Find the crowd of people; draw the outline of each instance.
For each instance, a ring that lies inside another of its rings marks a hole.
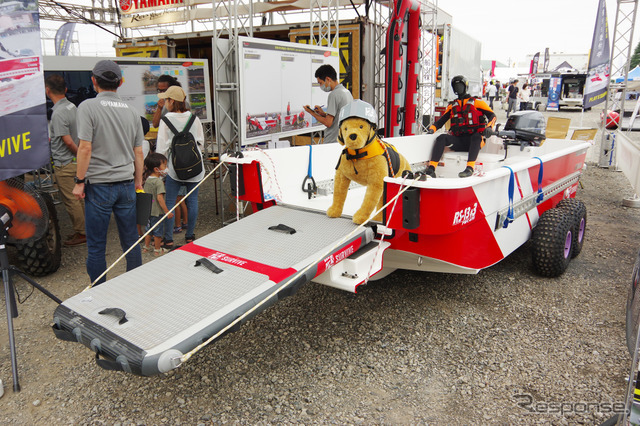
[[[120,66],[111,60],[101,60],[93,67],[91,80],[98,95],[94,98],[85,100],[77,107],[66,99],[66,85],[63,77],[54,73],[45,80],[46,94],[54,104],[50,125],[51,151],[55,177],[64,206],[71,219],[74,233],[64,242],[65,246],[87,245],[87,272],[92,283],[99,284],[105,282],[107,233],[112,214],[115,220],[123,252],[134,246],[126,256],[126,270],[132,270],[142,264],[142,252],[152,252],[158,256],[174,248],[173,235],[185,231],[185,244],[194,241],[198,209],[198,184],[204,177],[204,166],[202,152],[204,137],[202,123],[189,109],[185,93],[176,79],[167,75],[160,76],[157,85],[159,102],[152,124],[159,129],[155,147],[145,141],[145,134],[149,129],[149,122],[118,95],[117,90],[123,82]],[[172,142],[175,134],[188,132],[200,151],[200,164],[195,174],[180,178],[174,167],[175,157]],[[184,197],[191,192],[183,204],[167,217],[146,239],[142,248],[137,243],[140,236],[137,226],[136,205],[136,192],[146,192],[152,195],[151,213],[146,229],[151,229]]]
[[[507,118],[511,112],[532,109],[533,107],[531,99],[535,91],[540,91],[539,85],[531,85],[524,82],[520,88],[518,79],[512,81],[507,85],[503,85],[499,80],[492,80],[485,85],[484,90],[484,95],[488,101],[490,108],[494,109],[494,102],[502,103],[503,98],[506,102]]]

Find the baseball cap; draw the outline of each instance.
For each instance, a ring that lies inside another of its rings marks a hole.
[[[109,82],[114,83],[120,81],[122,77],[122,73],[120,67],[114,62],[110,60],[102,60],[97,62],[92,71],[93,75],[101,78]]]
[[[166,91],[158,94],[158,98],[162,99],[169,98],[181,102],[185,101],[186,95],[182,88],[178,86],[170,86]]]

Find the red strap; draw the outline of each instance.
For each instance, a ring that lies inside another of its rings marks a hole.
[[[268,265],[235,256],[222,252],[197,245],[192,242],[177,249],[185,251],[216,261],[232,265],[254,272],[268,276],[271,281],[278,283],[283,281],[297,272],[294,268],[282,269]]]

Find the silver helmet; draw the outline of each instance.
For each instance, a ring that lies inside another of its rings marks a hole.
[[[361,118],[366,120],[374,126],[377,127],[377,115],[374,107],[368,103],[364,101],[360,100],[355,100],[349,104],[348,104],[341,108],[339,115],[339,123],[348,118],[355,117]]]

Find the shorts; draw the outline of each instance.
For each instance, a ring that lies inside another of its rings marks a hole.
[[[187,187],[185,185],[181,185],[179,190],[177,196],[186,196],[187,192]]]
[[[164,227],[162,223],[154,229],[151,234],[152,236],[157,237],[162,237],[164,234]],[[161,216],[151,216],[149,219],[149,223],[145,229],[145,231],[147,231],[157,223],[161,218]]]

